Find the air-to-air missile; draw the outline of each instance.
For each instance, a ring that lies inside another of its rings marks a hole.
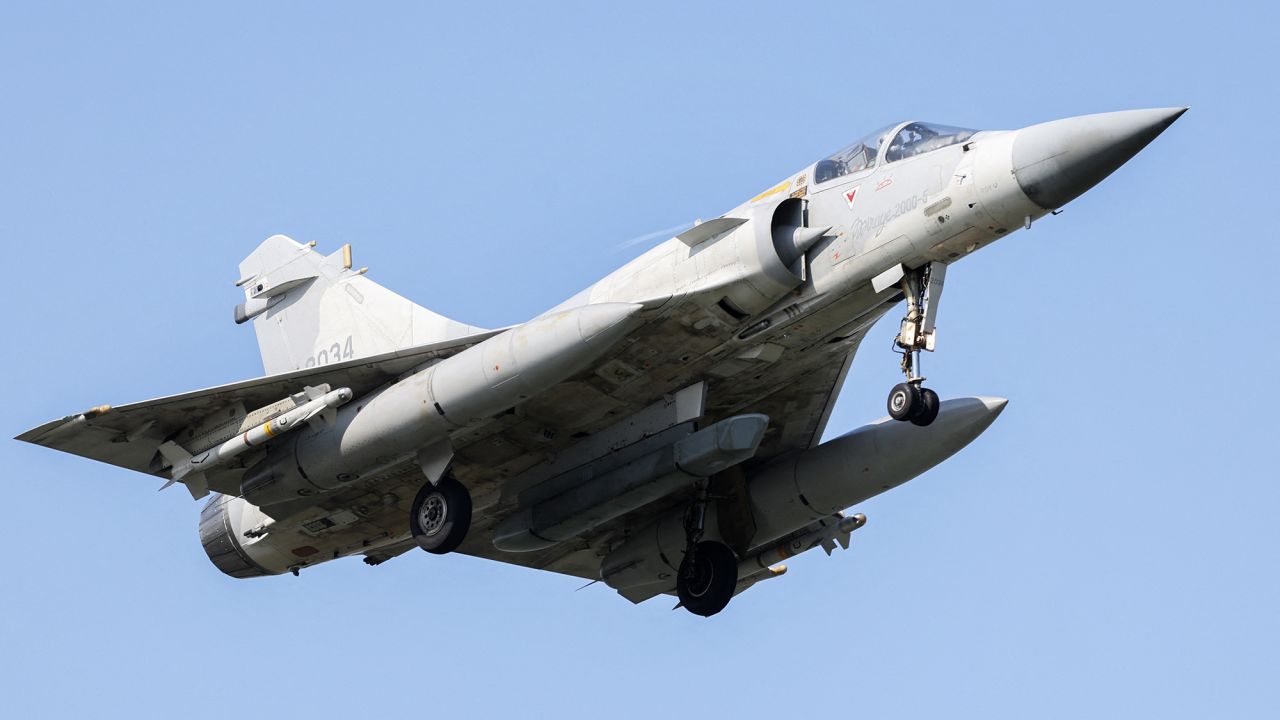
[[[817,547],[822,547],[829,557],[837,545],[848,550],[851,533],[866,524],[866,517],[862,512],[848,517],[839,513],[831,518],[818,521],[813,529],[763,551],[759,551],[738,564],[738,581],[735,594],[742,592],[760,581],[779,577],[787,572],[787,566],[783,564],[773,565]]]
[[[819,546],[823,548],[829,556],[837,545],[847,550],[851,533],[866,524],[866,516],[861,513],[850,516],[836,515],[818,522],[815,528],[766,550],[758,552],[740,563],[739,568],[739,577],[746,577],[757,573],[773,564],[795,556]]]
[[[160,454],[172,464],[170,480],[163,486],[162,490],[177,482],[183,482],[195,497],[199,498],[208,493],[208,485],[204,473],[227,462],[251,448],[265,444],[269,440],[290,432],[318,417],[325,417],[331,422],[336,418],[335,409],[349,402],[354,397],[349,387],[325,392],[324,388],[307,387],[302,395],[302,399],[309,398],[292,409],[269,419],[217,445],[194,454],[189,453],[170,439],[159,446]]]

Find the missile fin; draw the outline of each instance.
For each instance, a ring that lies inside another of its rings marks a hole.
[[[188,462],[192,456],[171,440],[159,445],[158,452],[176,469],[171,471],[172,477],[159,490],[163,490],[178,482],[185,484],[194,499],[200,499],[209,493],[207,478],[203,472],[192,472]],[[187,464],[185,472],[178,472],[176,468],[181,464]]]
[[[829,557],[834,550],[836,546],[835,542],[829,539],[824,539],[820,544],[822,548]]]
[[[291,395],[291,399],[295,402],[295,406],[300,406],[308,402],[322,398],[330,389],[328,384],[324,383],[317,386],[304,386],[302,391]]]
[[[209,489],[207,479],[204,473],[200,472],[194,472],[185,476],[182,480],[194,499],[200,499],[208,495]]]
[[[336,410],[322,405],[318,405],[313,408],[297,419],[297,423],[310,423],[318,418],[324,422],[329,423],[336,419]]]
[[[174,466],[191,458],[191,454],[170,440],[159,445],[158,450],[165,460]]]
[[[850,533],[842,533],[837,536],[836,541],[840,544],[841,548],[847,550],[850,544]]]

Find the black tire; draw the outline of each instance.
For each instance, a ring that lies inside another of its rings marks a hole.
[[[887,400],[888,412],[893,419],[900,421],[908,421],[921,410],[921,394],[918,385],[910,383],[900,383],[892,388]]]
[[[936,392],[931,389],[923,388],[921,391],[921,407],[919,412],[909,420],[915,425],[923,427],[931,424],[936,418],[939,412],[940,406],[940,399]]]
[[[445,554],[457,549],[466,537],[472,518],[472,502],[468,489],[450,475],[446,475],[436,486],[427,482],[415,497],[410,514],[410,529],[415,540],[422,549],[433,554]]]
[[[723,610],[733,596],[737,583],[737,558],[728,546],[719,542],[705,541],[697,544],[692,559],[687,554],[681,564],[677,578],[677,593],[683,607],[693,614],[705,617],[714,615]]]

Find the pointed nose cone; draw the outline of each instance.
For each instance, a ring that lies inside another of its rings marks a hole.
[[[981,396],[976,398],[991,414],[998,417],[1000,413],[1004,410],[1008,403],[1008,399],[999,397],[991,397]]]
[[[1056,210],[1093,187],[1139,152],[1186,111],[1186,107],[1124,111],[1074,117],[1031,126],[1020,130],[1013,144],[1013,173],[1023,191],[1034,203],[1047,210]]]
[[[943,444],[949,447],[954,446],[948,454],[952,453],[970,442],[989,427],[1003,411],[1009,401],[1005,398],[995,397],[965,397],[942,401],[937,419],[927,429]],[[907,423],[893,423],[902,426],[906,429],[915,427]]]

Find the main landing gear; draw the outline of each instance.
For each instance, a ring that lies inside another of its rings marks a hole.
[[[678,570],[676,587],[681,606],[697,616],[709,617],[724,609],[734,594],[738,578],[738,560],[732,549],[722,542],[702,540],[705,524],[707,497],[707,491],[704,483],[689,511],[685,521],[686,547],[683,559]]]
[[[918,426],[928,426],[936,419],[940,404],[939,396],[933,390],[923,387],[924,377],[919,374],[921,351],[933,351],[935,346],[935,325],[937,310],[947,266],[943,263],[933,262],[918,269],[908,271],[902,276],[901,285],[907,304],[907,311],[894,342],[895,352],[902,354],[901,368],[907,380],[893,387],[888,397],[887,404],[890,416],[899,421],[908,421]]]
[[[447,472],[435,483],[427,482],[418,493],[413,502],[410,514],[410,528],[414,539],[421,548],[433,554],[445,554],[457,549],[465,538],[470,526],[472,517],[472,502],[469,490]]]

